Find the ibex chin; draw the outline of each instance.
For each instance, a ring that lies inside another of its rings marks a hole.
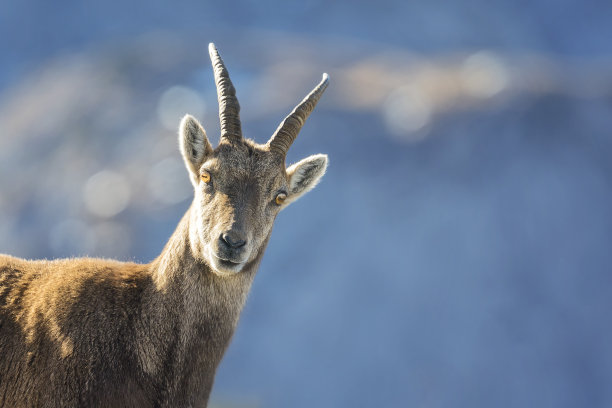
[[[202,126],[191,115],[184,116],[179,129],[180,148],[195,192],[193,201],[160,255],[148,265],[89,258],[32,262],[0,254],[0,407],[206,407],[217,368],[233,334],[248,292],[270,236],[274,220],[280,211],[315,186],[326,170],[327,155],[313,155],[285,168],[286,153],[328,84],[327,76],[284,120],[267,143],[262,146],[242,136],[238,101],[227,70],[214,45],[209,45],[218,96],[221,135],[219,145],[213,149]]]

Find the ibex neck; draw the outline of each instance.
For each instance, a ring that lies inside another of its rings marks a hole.
[[[230,341],[249,290],[259,261],[253,263],[245,270],[231,276],[219,276],[212,271],[210,266],[193,254],[189,239],[190,210],[188,210],[159,257],[149,265],[153,280],[152,295],[148,297],[149,303],[144,306],[144,315],[154,321],[164,321],[158,327],[159,333],[145,333],[151,339],[151,350],[143,353],[142,362],[144,369],[156,379],[167,365],[164,361],[172,361],[171,367],[172,373],[168,373],[168,378],[174,378],[179,388],[192,389],[206,396],[210,390],[215,371]],[[155,355],[160,357],[158,361],[151,358]],[[159,344],[152,344],[160,339]]]
[[[189,240],[189,218],[190,210],[188,210],[179,223],[177,227],[165,246],[162,252],[151,264],[151,270],[153,278],[158,290],[164,290],[177,281],[184,279],[184,274],[195,272],[196,269],[201,269],[201,274],[206,274],[210,272],[208,265],[202,264],[198,264],[190,249]]]

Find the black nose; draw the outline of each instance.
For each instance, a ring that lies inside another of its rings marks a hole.
[[[221,241],[231,248],[234,249],[240,248],[246,244],[246,240],[245,240],[237,233],[233,231],[229,231],[224,233],[221,235]]]

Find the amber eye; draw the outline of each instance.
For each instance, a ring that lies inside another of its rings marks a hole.
[[[201,177],[200,175],[202,181],[208,184],[211,180],[211,176],[209,172],[205,171],[203,173],[202,171]]]
[[[287,196],[285,193],[280,193],[276,196],[275,201],[275,203],[278,205],[282,205],[284,202]]]

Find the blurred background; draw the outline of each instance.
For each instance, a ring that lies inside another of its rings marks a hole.
[[[94,256],[149,263],[160,251],[192,199],[191,187],[177,148],[176,128],[187,111],[201,120],[214,144],[219,134],[215,88],[207,52],[207,42],[215,41],[228,67],[241,100],[244,135],[263,144],[286,114],[316,85],[322,72],[329,72],[332,83],[290,151],[289,162],[319,152],[330,154],[331,165],[320,186],[281,214],[232,343],[220,367],[211,402],[217,407],[612,407],[612,272],[612,135],[612,7],[609,2],[583,1],[334,1],[144,2],[109,0],[102,2],[23,0],[0,2],[0,252],[27,258]]]

